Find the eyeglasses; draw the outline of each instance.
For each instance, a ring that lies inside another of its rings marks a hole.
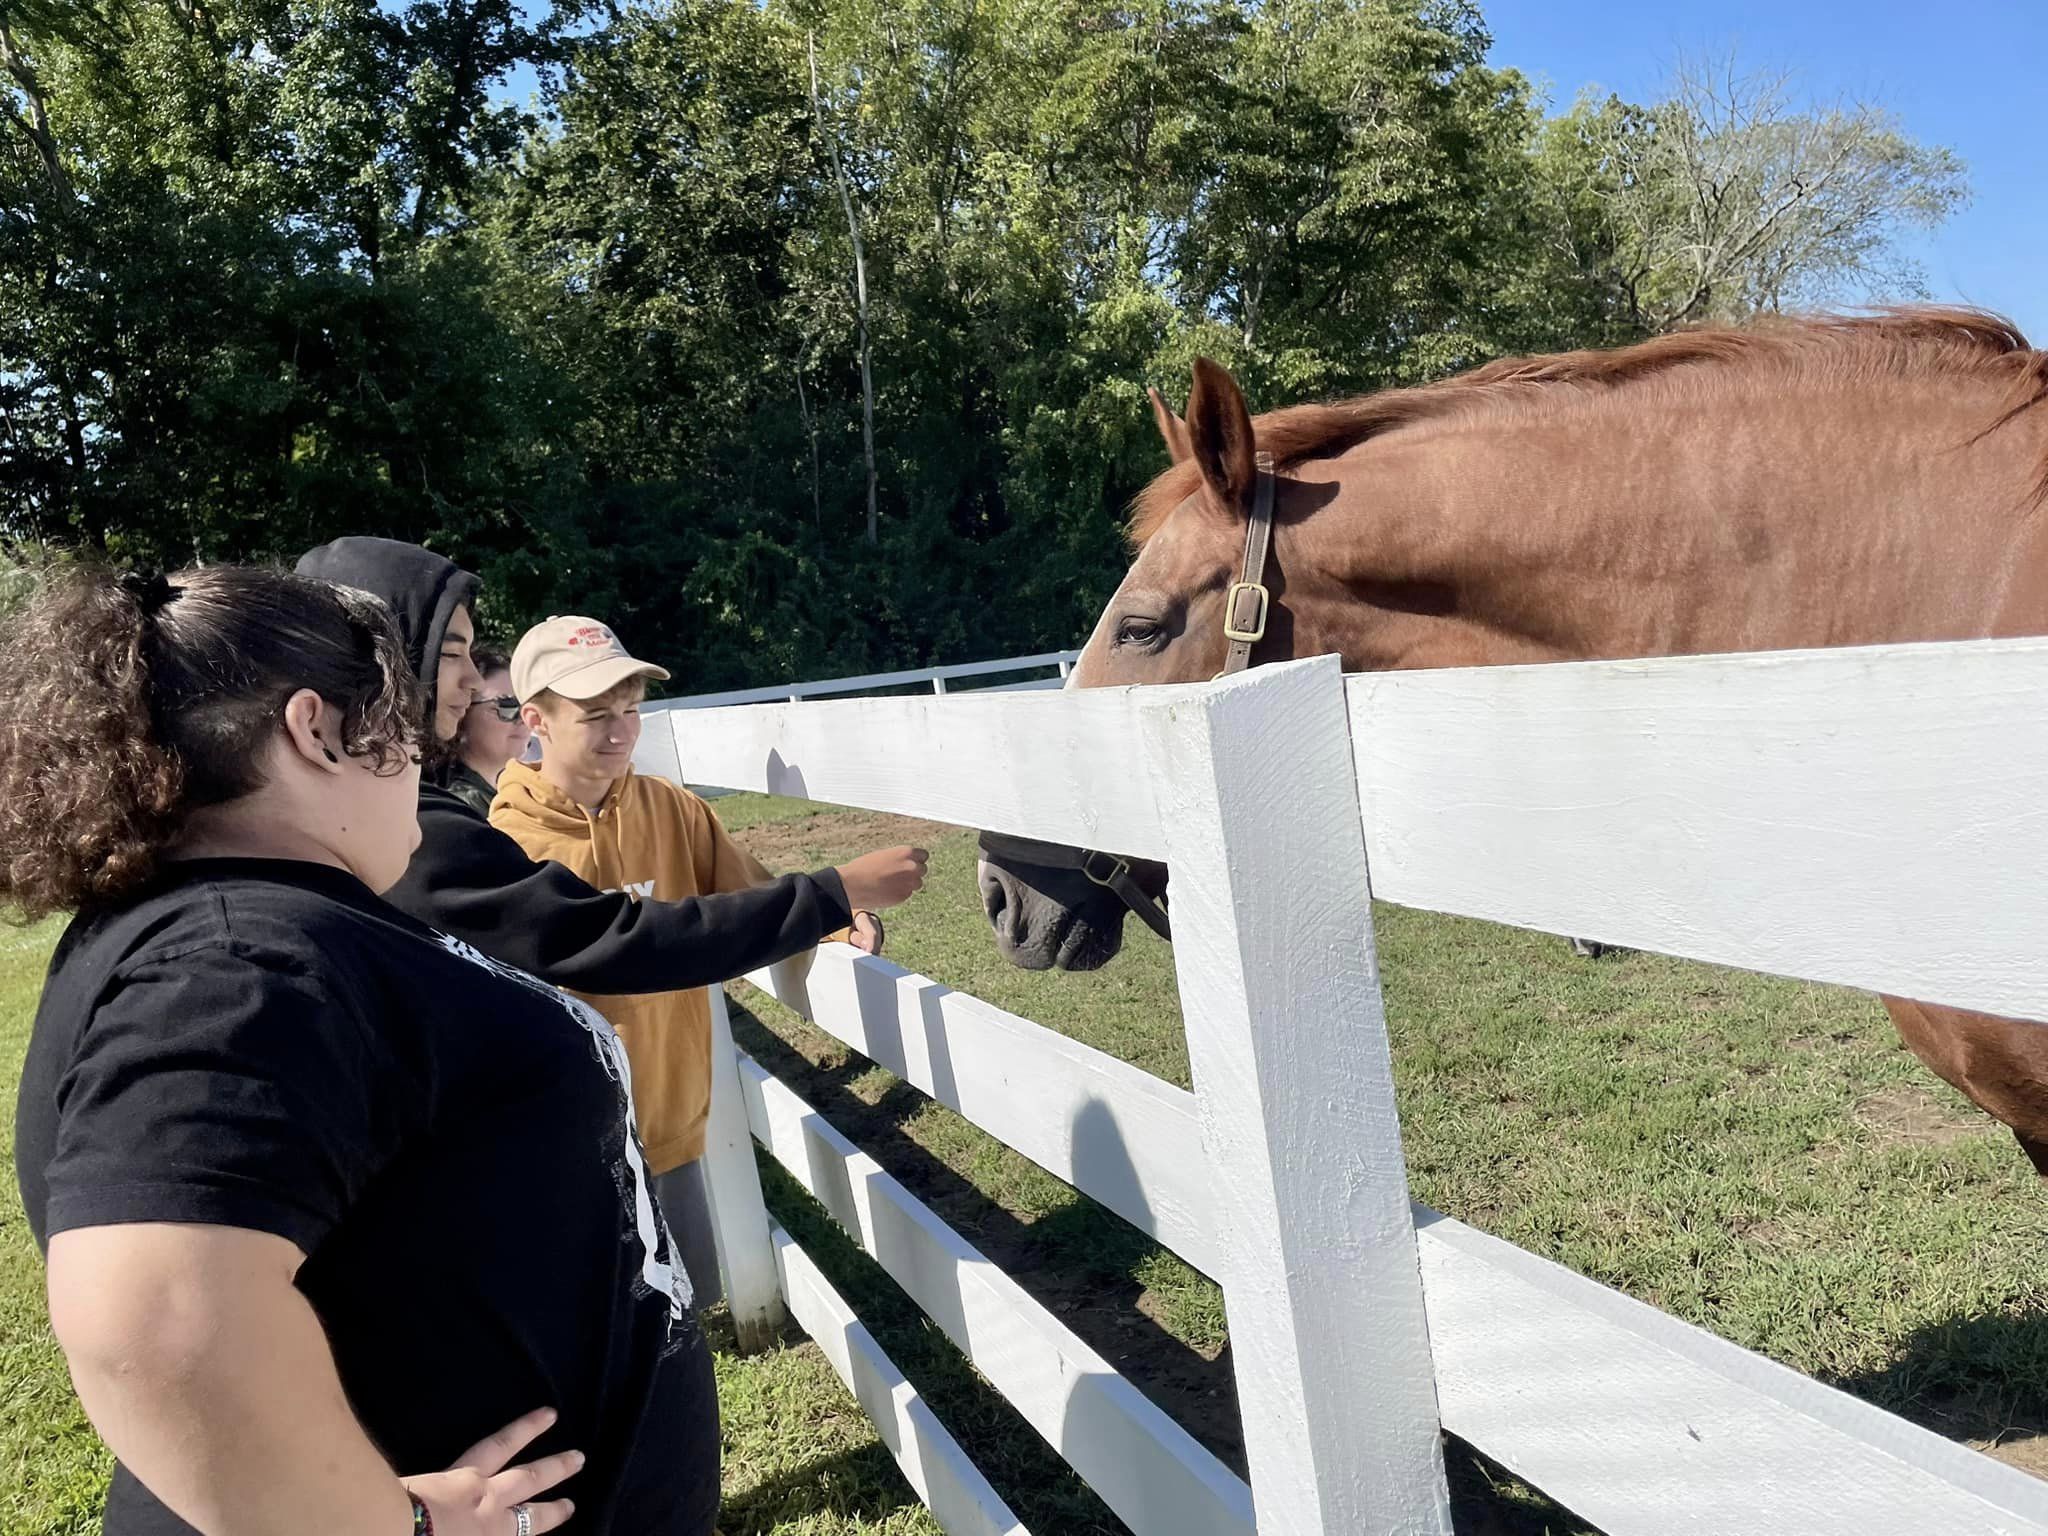
[[[470,708],[492,708],[500,722],[513,723],[521,718],[519,701],[512,695],[477,699],[471,704]]]

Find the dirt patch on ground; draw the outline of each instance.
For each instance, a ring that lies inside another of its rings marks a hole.
[[[1862,1100],[1855,1108],[1856,1118],[1875,1132],[1881,1141],[1903,1145],[1947,1146],[1985,1134],[1992,1124],[1986,1117],[1946,1102],[1921,1087],[1907,1085],[1884,1091]]]
[[[1977,1443],[1975,1447],[1995,1459],[2037,1477],[2048,1478],[2048,1434],[2024,1434],[2011,1437],[1995,1443]]]
[[[734,841],[775,872],[814,869],[840,863],[867,851],[904,844],[926,847],[964,830],[944,823],[859,811],[834,811],[791,820],[768,822],[733,832]]]

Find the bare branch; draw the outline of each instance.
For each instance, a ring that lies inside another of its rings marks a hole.
[[[828,127],[823,111],[814,34],[807,34],[812,105],[820,137],[828,151],[848,225],[854,263],[863,401],[863,440],[867,483],[866,538],[871,545],[878,542],[877,468],[874,441],[874,409],[868,299],[862,230],[837,140]]]

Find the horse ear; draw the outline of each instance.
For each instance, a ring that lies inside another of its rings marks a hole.
[[[1177,465],[1188,460],[1193,452],[1186,422],[1172,411],[1157,388],[1148,388],[1147,392],[1151,403],[1156,424],[1170,456],[1171,462]]]
[[[1213,499],[1223,511],[1248,516],[1256,483],[1256,447],[1250,415],[1239,386],[1226,370],[1206,358],[1197,357],[1193,366],[1193,381],[1186,422],[1192,456]]]

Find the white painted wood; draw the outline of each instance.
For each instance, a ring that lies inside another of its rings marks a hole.
[[[683,781],[822,800],[1145,857],[1164,851],[1152,775],[1138,770],[1132,754],[1138,711],[1163,695],[1192,695],[1201,685],[1173,688],[1069,690],[770,704],[719,710],[668,711],[644,721],[644,734],[671,727]]]
[[[1022,701],[948,699],[943,708],[992,710],[964,734],[920,737],[938,701],[874,701],[790,755],[756,710],[724,760],[755,762],[753,789],[847,747],[857,761],[821,797],[960,820],[1083,843],[1104,840],[1046,828],[1037,787],[999,790],[1023,821],[988,814],[981,779],[946,760],[975,749],[1013,760],[1018,734],[1067,732],[1060,796],[1127,791],[1135,739],[1163,787],[1140,815],[1176,868],[1176,949],[1200,1099],[1000,1010],[839,946],[822,955],[807,987],[771,982],[800,1011],[1224,1279],[1264,1529],[1289,1532],[1444,1530],[1428,1366],[1410,1292],[1425,1294],[1444,1424],[1617,1536],[2048,1534],[2043,1485],[1555,1266],[1423,1210],[1420,1233],[1388,1209],[1402,1188],[1360,848],[1344,829],[1364,827],[1382,897],[1776,970],[2007,1009],[2039,973],[2041,911],[1994,912],[1995,900],[2025,909],[2025,877],[2043,866],[2048,729],[2029,716],[2048,681],[2048,641],[1365,678],[1345,687],[1359,759],[1354,770],[1329,662],[1270,669],[1208,689],[1151,691],[1114,707],[1136,710],[1137,733],[1074,731],[1065,715],[997,716]],[[1020,1325],[984,1262],[798,1104],[758,1075],[750,1079],[765,1135],[920,1301],[1037,1403],[1056,1403],[1044,1351],[1071,1362],[1056,1334]],[[1989,922],[1992,938],[1952,965],[1942,958]],[[1894,901],[1877,920],[1842,917],[1873,895]],[[1094,1105],[1107,1136],[1076,1134]]]
[[[1420,1247],[1444,1426],[1615,1536],[2048,1536],[2048,1485],[1533,1255],[1433,1213],[1418,1209]]]
[[[822,945],[807,978],[781,971],[756,973],[746,978],[817,1026],[1092,1198],[1211,1276],[1220,1272],[1222,1253],[1194,1096],[1113,1057],[974,997],[844,945]]]
[[[647,706],[647,712],[801,700],[808,698],[864,692],[873,689],[931,683],[936,693],[945,693],[944,681],[1055,667],[1063,679],[1080,652],[1064,651],[884,673],[717,692],[654,701]],[[1057,680],[1043,680],[1036,683],[1005,685],[1014,687],[1057,686]]]
[[[778,1225],[771,1231],[783,1291],[797,1320],[824,1353],[872,1421],[916,1494],[951,1536],[1030,1536],[1024,1527],[802,1249]]]
[[[1376,895],[1390,901],[1754,969],[2048,1021],[2048,640],[2021,640],[1587,664],[1359,675],[1347,681],[1361,800]]]
[[[1335,657],[1262,668],[1146,710],[1141,738],[1160,798],[1174,880],[1175,960],[1218,1226],[1227,1234],[1222,1278],[1259,1528],[1295,1536],[1449,1536],[1450,1526],[1428,1337],[1374,951],[1366,862],[1349,755],[1342,676]]]
[[[1617,1535],[1700,1529],[1707,1509],[1732,1533],[1838,1529],[1802,1524],[1787,1512],[1821,1506],[1865,1511],[1864,1486],[1910,1513],[1940,1511],[1917,1531],[1999,1530],[1963,1519],[1988,1477],[1994,1505],[2024,1512],[2040,1486],[1967,1450],[1419,1206],[1418,1242],[1444,1425]],[[1093,1099],[1071,1080],[1065,1041],[1042,1027],[837,945],[822,953],[813,974],[817,996],[784,986],[787,1000],[842,1041],[944,1101],[1065,1180],[1087,1190],[1091,1158],[1073,1159],[1053,1125]],[[1147,1187],[1175,1189],[1166,1206],[1207,1224],[1208,1238],[1189,1241],[1189,1261],[1220,1268],[1217,1258],[1197,1259],[1220,1225],[1201,1203],[1207,1181],[1192,1096],[1145,1076],[1161,1091],[1146,1112],[1147,1130],[1129,1139]],[[762,1136],[848,1228],[849,1187],[793,1165],[786,1130]],[[1799,1479],[1749,1477],[1752,1439],[1797,1446]],[[1638,1433],[1603,1458],[1598,1446],[1613,1426],[1604,1399],[1626,1388]],[[902,993],[928,997],[937,989],[933,1033],[903,1029]],[[1644,1383],[1668,1387],[1678,1415],[1639,1410]],[[1707,1466],[1708,1504],[1685,1502],[1685,1468]],[[854,972],[871,966],[891,985],[861,991]],[[1659,1476],[1654,1458],[1676,1451],[1681,1462]],[[1884,1479],[1873,1480],[1875,1465],[1905,1462]],[[1101,1054],[1077,1047],[1084,1070]],[[1048,1116],[1033,1112],[1039,1102],[1065,1107]]]
[[[787,1319],[769,1235],[770,1223],[762,1195],[723,987],[707,988],[711,1020],[711,1090],[704,1165],[720,1269],[740,1352],[752,1353],[769,1346]]]
[[[1252,1517],[1250,1488],[1014,1282],[766,1070],[743,1056],[739,1069],[754,1133],[1088,1484],[1137,1536],[1251,1536]]]
[[[1065,672],[1055,677],[1042,679],[1032,679],[1019,682],[991,685],[973,691],[977,694],[998,694],[1014,692],[1043,691],[1057,690],[1064,686]]]
[[[633,769],[639,774],[676,783],[683,783],[680,760],[676,750],[674,733],[667,723],[653,718],[645,718],[632,758]]]

